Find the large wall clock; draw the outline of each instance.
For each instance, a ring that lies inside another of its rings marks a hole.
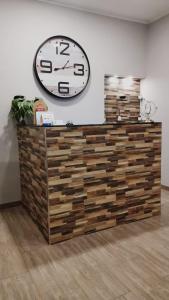
[[[46,40],[38,49],[35,56],[34,63],[34,71],[38,81],[45,90],[52,95],[58,98],[63,99],[69,99],[74,97],[78,95],[83,92],[87,85],[89,81],[90,73],[90,67],[88,58],[85,52],[79,44],[70,38],[63,36],[53,36]]]

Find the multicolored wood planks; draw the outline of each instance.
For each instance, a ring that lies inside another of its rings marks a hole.
[[[137,123],[131,124],[86,125],[69,128],[62,125],[48,128],[34,127],[18,127],[22,198],[23,203],[50,244],[62,241],[80,235],[89,233],[130,222],[160,214],[160,202],[161,152],[161,123]]]

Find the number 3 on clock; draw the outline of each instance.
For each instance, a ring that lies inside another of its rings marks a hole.
[[[76,64],[78,63],[74,64],[75,72],[74,70],[74,75],[77,76],[84,76],[84,65],[82,64]]]

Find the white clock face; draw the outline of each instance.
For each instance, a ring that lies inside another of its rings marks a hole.
[[[82,92],[86,87],[88,83],[90,74],[90,69],[89,62],[87,56],[81,46],[71,39],[66,37],[60,36],[56,36],[50,38],[43,43],[39,48],[36,54],[34,64],[34,68],[36,76],[38,80],[45,90],[56,97],[64,99],[68,99],[76,96]]]

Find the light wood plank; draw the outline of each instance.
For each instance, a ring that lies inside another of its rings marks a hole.
[[[162,215],[135,223],[129,224],[84,236],[78,237],[62,243],[51,246],[48,245],[35,225],[22,207],[18,207],[0,211],[0,299],[5,300],[21,300],[25,299],[46,300],[96,300],[169,300],[169,294],[169,191],[162,191]]]

